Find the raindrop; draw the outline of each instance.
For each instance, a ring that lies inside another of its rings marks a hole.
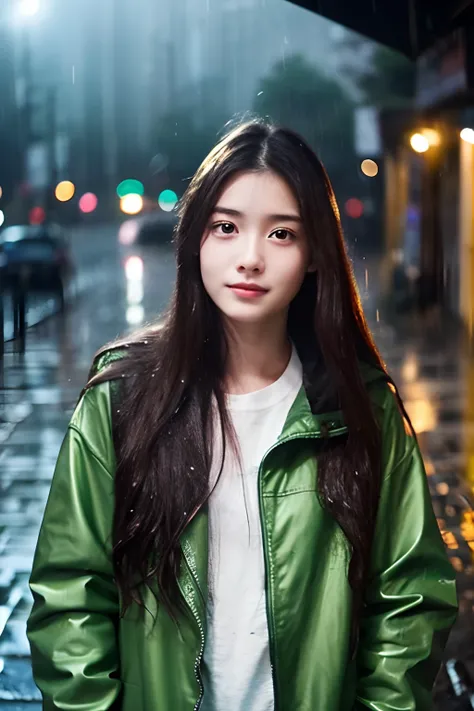
[[[263,93],[263,91],[261,91],[257,93],[257,96],[261,96]]]
[[[194,471],[194,467],[192,466],[191,465],[190,470]]]

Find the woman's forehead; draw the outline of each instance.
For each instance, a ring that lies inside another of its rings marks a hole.
[[[270,171],[236,173],[224,187],[217,201],[214,209],[224,208],[228,210],[233,210],[244,215],[271,215],[275,213],[285,213],[290,215],[299,216],[299,208],[298,203],[292,191],[283,178]]]

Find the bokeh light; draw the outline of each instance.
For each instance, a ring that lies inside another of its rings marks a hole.
[[[138,280],[142,279],[144,266],[143,261],[140,256],[131,256],[126,259],[125,264],[125,272],[127,280]]]
[[[120,208],[125,214],[134,215],[138,214],[143,208],[143,199],[141,195],[137,194],[128,194],[121,198],[120,204]]]
[[[379,170],[377,163],[373,160],[369,159],[364,159],[361,164],[361,169],[362,173],[368,177],[374,177],[378,174]]]
[[[21,0],[19,4],[19,10],[20,14],[24,17],[30,17],[34,16],[39,13],[40,8],[40,4],[39,0]]]
[[[363,203],[360,199],[356,198],[351,198],[346,201],[345,206],[345,210],[347,215],[353,219],[357,219],[362,216],[364,211],[364,207]]]
[[[0,185],[0,199],[3,195],[3,189]]]
[[[118,239],[120,244],[127,245],[131,245],[136,241],[139,229],[139,224],[138,220],[134,219],[130,219],[123,222],[120,226],[118,233]]]
[[[143,279],[138,279],[136,280],[127,280],[127,303],[130,305],[136,305],[141,303],[143,299],[144,293]]]
[[[471,128],[467,128],[467,127],[461,130],[460,135],[461,139],[471,144],[474,144],[474,130]]]
[[[130,194],[144,196],[144,185],[139,180],[131,179],[126,179],[121,182],[117,187],[116,191],[119,198],[123,198]]]
[[[3,211],[1,209],[0,211],[0,226],[2,226],[4,224],[5,220],[5,216]]]
[[[90,192],[83,194],[79,201],[79,209],[84,213],[89,213],[93,212],[96,208],[98,203],[98,199],[96,195]]]
[[[75,190],[74,184],[70,181],[61,181],[56,187],[55,191],[55,195],[58,201],[62,202],[66,202],[70,200],[74,196]]]
[[[441,138],[440,134],[437,130],[430,128],[424,128],[422,131],[422,135],[427,139],[430,146],[439,146],[441,142]]]
[[[144,307],[140,304],[134,304],[136,305],[131,305],[127,307],[126,314],[126,319],[128,324],[134,326],[138,325],[142,323],[144,319]]]
[[[29,221],[31,225],[39,225],[44,222],[46,217],[46,213],[43,207],[39,206],[35,206],[30,210],[29,217]]]
[[[162,191],[158,198],[158,202],[161,209],[167,212],[171,212],[175,206],[178,200],[178,198],[175,192],[171,190],[167,189],[167,190]]]
[[[411,146],[416,152],[421,153],[425,152],[429,149],[430,145],[428,138],[420,133],[416,133],[411,136],[410,141]]]

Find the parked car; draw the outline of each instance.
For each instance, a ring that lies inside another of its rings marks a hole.
[[[61,228],[55,224],[38,226],[22,225],[10,226],[0,232],[0,261],[3,265],[1,276],[4,288],[9,289],[23,288],[28,291],[43,291],[55,294],[59,301],[61,308],[64,307],[65,291],[73,276],[75,271],[69,245],[67,240]]]
[[[138,217],[126,220],[120,225],[118,236],[119,242],[124,245],[152,244],[161,245],[167,245],[171,244],[174,229],[177,223],[177,215],[173,212],[168,212],[161,210],[143,214]]]

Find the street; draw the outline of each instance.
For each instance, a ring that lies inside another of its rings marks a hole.
[[[39,527],[57,454],[68,422],[95,351],[106,342],[144,322],[152,320],[165,306],[175,277],[172,251],[165,248],[144,248],[122,253],[118,247],[115,227],[76,230],[72,246],[80,266],[79,293],[63,319],[55,315],[28,331],[25,356],[16,352],[13,342],[7,345],[0,401],[0,673],[0,709],[39,709],[40,695],[31,681],[25,625],[31,602],[27,582]],[[474,547],[474,521],[470,489],[465,474],[469,442],[473,433],[474,368],[468,358],[455,324],[444,324],[440,333],[439,326],[409,319],[396,324],[387,322],[377,300],[377,264],[358,258],[354,268],[374,337],[401,392],[420,439],[425,459],[436,514],[454,567],[459,573],[460,614],[448,646],[446,658],[461,658],[469,665],[474,647],[472,558]],[[445,675],[441,674],[436,689],[437,709],[455,709],[447,699]],[[135,259],[126,266],[124,260],[129,256],[141,257],[142,263]]]

